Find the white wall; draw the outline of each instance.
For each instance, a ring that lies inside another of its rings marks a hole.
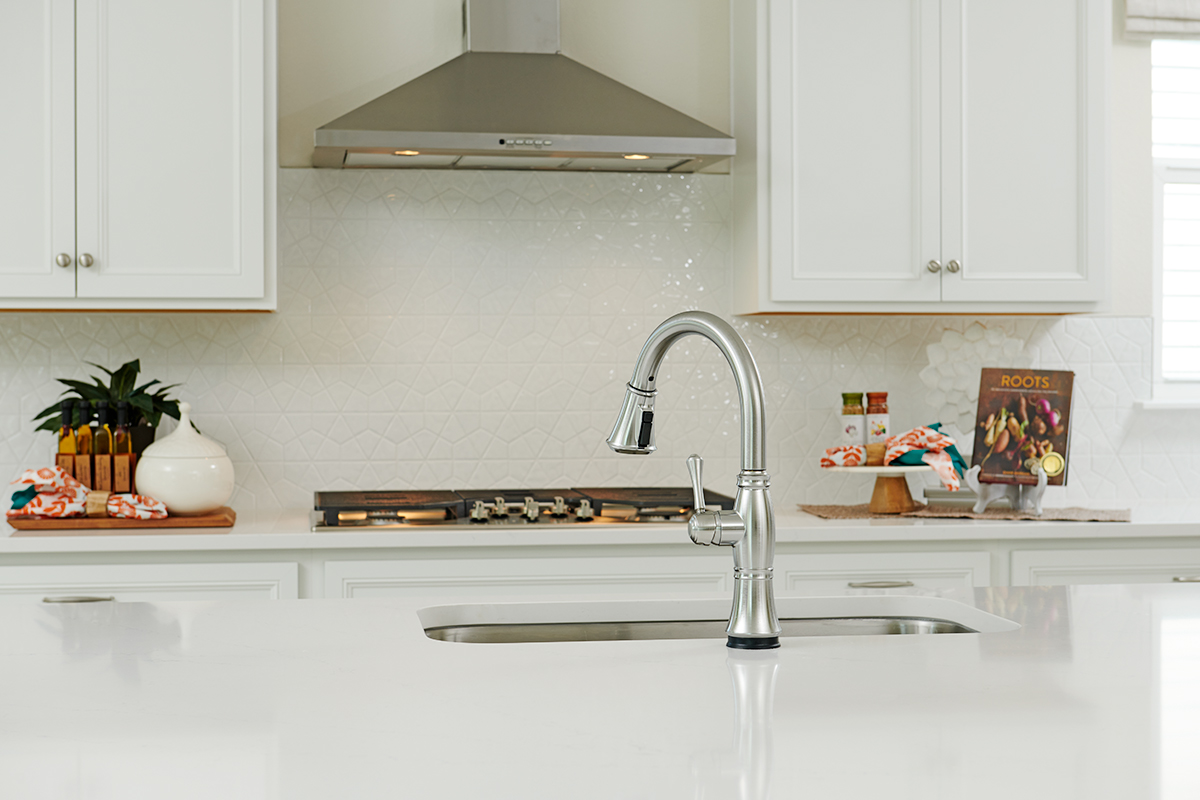
[[[314,129],[458,55],[462,49],[462,0],[279,0],[279,150],[281,167],[310,167]],[[560,0],[562,53],[722,131],[729,131],[729,0]]]

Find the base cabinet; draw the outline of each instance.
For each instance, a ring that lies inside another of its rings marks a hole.
[[[641,594],[659,592],[731,592],[733,588],[733,563],[727,548],[718,548],[708,553],[688,556],[379,560],[326,562],[324,574],[325,598],[358,598],[412,596],[482,596],[566,594]],[[858,594],[892,590],[935,590],[989,585],[990,558],[987,552],[926,553],[780,554],[775,559],[775,580],[778,591],[793,594],[820,595]]]
[[[732,591],[732,566],[727,552],[685,557],[636,557],[433,559],[354,561],[330,561],[325,564],[324,586],[326,598],[358,598],[420,596],[478,596],[591,594],[604,593],[641,594],[653,592]]]
[[[1147,549],[1013,551],[1011,565],[1011,584],[1017,586],[1034,585],[1122,584],[1186,582],[1200,582],[1200,548]]]
[[[966,589],[990,585],[990,555],[985,552],[935,552],[913,553],[895,553],[812,554],[808,555],[789,554],[777,556],[774,579],[779,592],[820,596],[875,593],[903,590],[916,593],[949,589]]]
[[[733,564],[729,548],[701,548],[685,543],[677,547],[617,545],[606,547],[543,546],[526,548],[349,548],[336,550],[282,549],[253,554],[233,551],[177,552],[167,556],[148,552],[126,553],[119,563],[95,563],[96,553],[13,554],[0,569],[0,602],[39,602],[77,596],[108,597],[127,602],[245,599],[361,599],[395,597],[474,598],[678,594],[733,594]],[[1200,536],[1180,540],[1014,541],[946,542],[942,547],[932,542],[849,543],[837,545],[782,543],[776,554],[774,581],[779,595],[830,596],[890,593],[915,594],[993,586],[1200,582]]]
[[[98,597],[130,602],[145,602],[177,600],[297,599],[300,595],[297,563],[275,563],[139,564],[50,566],[0,566],[0,602],[69,602],[68,598]]]

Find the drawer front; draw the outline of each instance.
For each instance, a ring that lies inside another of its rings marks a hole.
[[[326,598],[355,598],[421,596],[480,596],[612,593],[625,594],[732,591],[732,560],[727,548],[715,548],[711,555],[679,557],[605,557],[514,559],[443,559],[356,561],[330,561],[325,564],[324,586]]]
[[[298,567],[296,563],[271,563],[98,565],[76,566],[24,566],[0,567],[0,602],[39,602],[74,597],[110,597],[119,601],[262,599],[296,599],[298,595]]]
[[[1011,566],[1011,581],[1013,585],[1056,585],[1200,582],[1200,549],[1127,549],[1123,550],[1073,550],[1013,551]]]
[[[905,553],[802,554],[777,555],[775,567],[775,580],[779,591],[797,594],[828,596],[893,592],[916,592],[979,587],[990,585],[990,555],[985,552],[939,552]]]

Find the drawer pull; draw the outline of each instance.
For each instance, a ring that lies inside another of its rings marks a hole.
[[[1200,583],[1200,576],[1176,576],[1172,578],[1172,582],[1183,583]]]
[[[858,589],[881,589],[906,588],[916,586],[913,582],[908,580],[896,581],[880,580],[882,581],[875,581],[849,582],[847,587]]]
[[[115,601],[115,597],[111,596],[90,596],[83,595],[79,596],[51,596],[43,597],[42,603],[89,603],[96,602]]]

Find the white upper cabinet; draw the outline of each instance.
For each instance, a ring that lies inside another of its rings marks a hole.
[[[761,0],[733,6],[735,131],[740,151],[734,162],[734,247],[736,312],[1001,312],[1052,313],[1095,310],[1103,297],[1106,274],[1104,102],[1111,5],[1101,0],[855,0]]]
[[[7,155],[0,186],[0,298],[21,297],[74,298],[75,218],[74,10],[73,0],[54,0],[50,2],[16,2],[5,5],[0,26],[0,108],[4,109],[4,124],[0,124],[0,151]],[[67,269],[56,265],[57,256],[68,262]]]
[[[13,221],[7,213],[0,225],[20,226],[15,236],[0,238],[0,270],[10,276],[0,301],[4,308],[90,308],[271,309],[275,301],[275,8],[273,0],[207,0],[203,3],[155,0],[50,0],[23,4],[17,24],[0,27],[0,59],[7,58],[9,46],[38,51],[22,57],[24,65],[38,64],[42,75],[10,68],[6,82],[21,126],[9,125],[0,135],[7,151],[36,154],[38,162],[22,164],[18,187],[0,186],[0,208],[25,214]]]

